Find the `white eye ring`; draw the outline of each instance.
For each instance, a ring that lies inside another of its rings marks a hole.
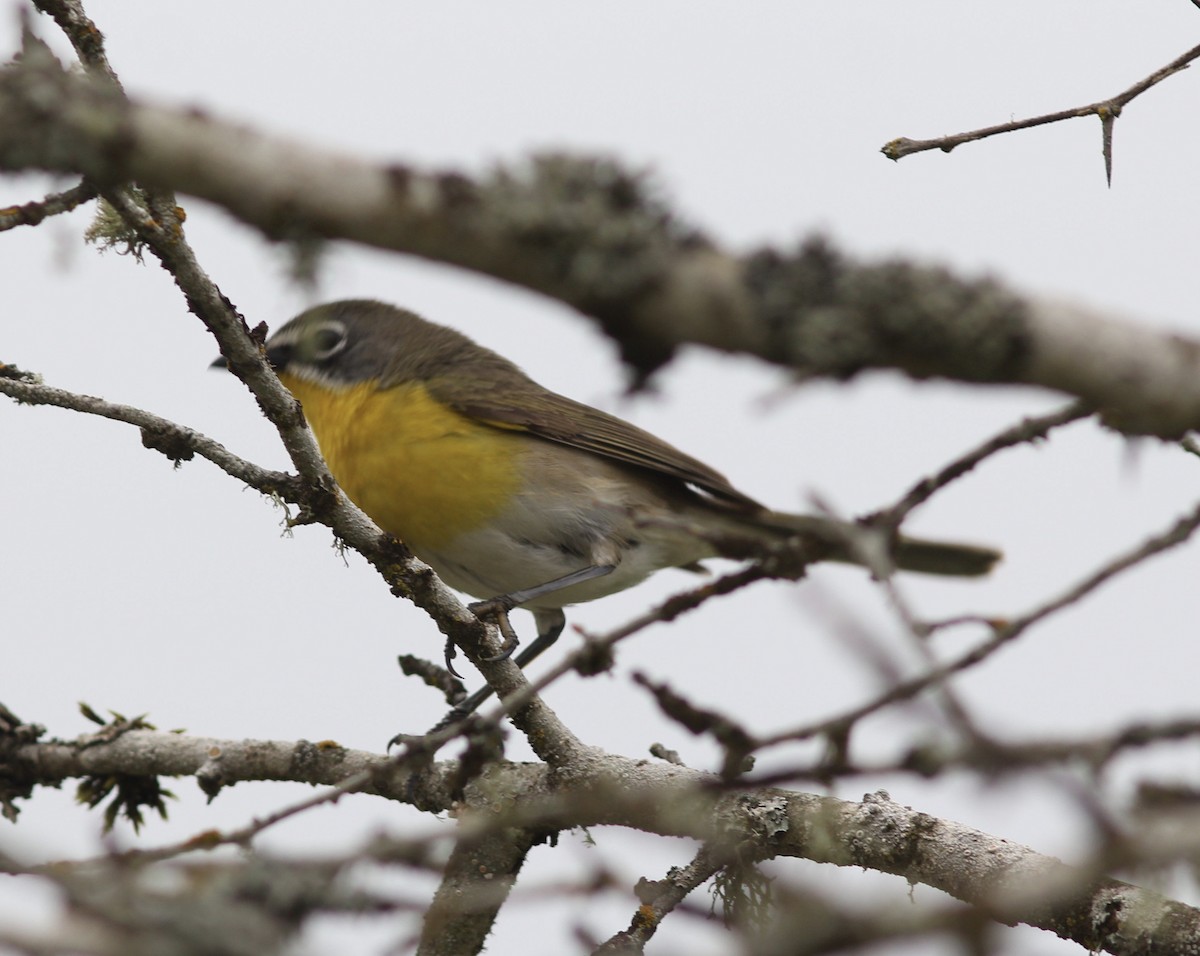
[[[313,342],[316,347],[313,354],[313,360],[320,362],[326,361],[345,349],[348,342],[347,328],[341,321],[329,320],[321,325],[313,334]]]

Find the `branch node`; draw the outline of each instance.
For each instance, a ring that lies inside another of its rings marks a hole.
[[[182,428],[143,426],[140,430],[142,444],[146,448],[160,452],[178,467],[185,461],[191,461],[195,456],[194,445],[195,433]]]

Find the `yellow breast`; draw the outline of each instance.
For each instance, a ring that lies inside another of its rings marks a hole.
[[[502,431],[476,422],[435,401],[421,384],[407,384],[381,390],[372,382],[338,390],[283,374],[279,377],[299,400],[331,471],[346,494],[384,530],[398,537],[420,554],[423,548],[437,548],[465,532],[482,527],[499,514],[519,487],[520,442],[530,440],[517,433]]]

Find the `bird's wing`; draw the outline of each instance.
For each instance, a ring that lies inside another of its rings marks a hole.
[[[737,509],[761,509],[761,505],[732,486],[722,474],[649,433],[616,417],[547,390],[531,382],[508,380],[483,389],[478,381],[466,387],[440,378],[428,383],[432,395],[466,416],[498,428],[524,431],[536,436],[680,480]]]

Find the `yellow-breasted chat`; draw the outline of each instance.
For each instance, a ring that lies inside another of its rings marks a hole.
[[[801,534],[829,559],[857,562],[846,528],[830,518],[775,513],[733,487],[723,475],[638,427],[537,385],[513,363],[455,331],[393,306],[370,300],[345,300],[310,308],[284,325],[266,341],[266,355],[284,384],[300,402],[332,474],[346,494],[384,530],[398,537],[451,587],[486,601],[488,609],[522,607],[534,613],[539,638],[516,658],[523,665],[556,639],[566,622],[562,607],[599,598],[635,585],[657,570],[674,566],[695,570],[703,558],[747,556],[747,542],[776,543]],[[891,543],[891,558],[901,570],[971,577],[987,573],[1000,555],[989,548],[897,537]]]

